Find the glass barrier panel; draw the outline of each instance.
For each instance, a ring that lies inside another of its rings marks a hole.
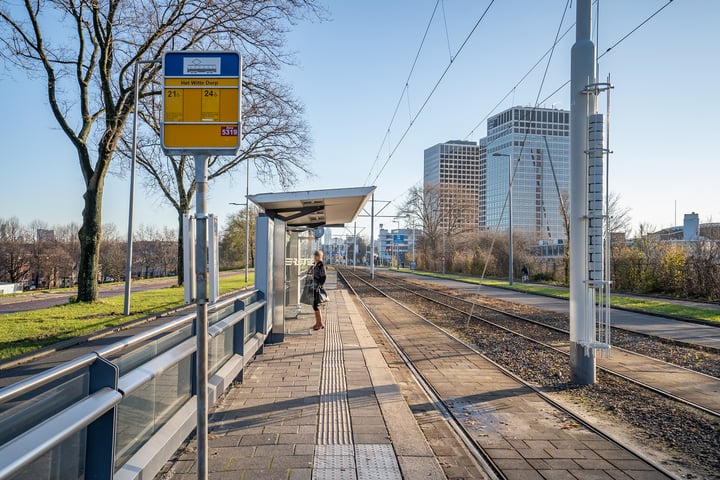
[[[244,322],[244,340],[246,341],[254,335],[257,331],[257,326],[258,316],[264,309],[259,309],[247,316]]]
[[[65,378],[39,388],[25,395],[4,404],[0,413],[0,444],[3,444],[84,398],[89,394],[89,375],[86,368],[84,371],[74,373],[75,377],[71,378]]]
[[[70,437],[62,443],[33,462],[11,478],[11,480],[83,480],[85,476],[85,454],[86,430],[84,429]]]
[[[143,364],[188,339],[192,337],[192,325],[186,325],[178,330],[167,334],[157,339],[143,345],[112,360],[119,368],[121,376]]]
[[[126,463],[129,458],[142,447],[147,440],[191,397],[192,369],[191,355],[172,367],[130,394],[125,396],[118,407],[118,415],[116,439],[116,451],[115,460],[116,468]]]
[[[208,325],[212,325],[220,321],[234,313],[234,306],[231,302],[231,304],[221,309],[215,311],[208,314]]]
[[[233,355],[233,340],[232,329],[228,329],[223,332],[212,339],[209,346],[209,373],[211,376],[218,371],[223,364]]]

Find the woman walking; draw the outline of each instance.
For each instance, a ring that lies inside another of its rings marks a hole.
[[[317,330],[325,328],[319,306],[322,302],[320,295],[320,289],[324,286],[326,279],[326,272],[323,260],[323,252],[317,249],[314,253],[314,262],[312,270],[313,283],[314,287],[314,295],[312,307],[315,315],[315,323],[312,330]]]

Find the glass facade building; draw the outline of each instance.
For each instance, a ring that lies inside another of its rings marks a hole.
[[[433,189],[437,197],[439,221],[440,226],[446,229],[450,227],[449,222],[453,222],[453,228],[462,231],[477,230],[480,223],[481,209],[479,202],[481,185],[484,185],[484,178],[480,166],[484,159],[481,160],[481,152],[484,153],[484,144],[470,141],[455,140],[434,145],[424,151],[424,184],[426,189]]]
[[[480,142],[486,149],[485,160],[478,170],[483,171],[485,184],[479,191],[478,201],[481,206],[480,224],[482,228],[504,230],[508,228],[509,208],[507,203],[510,169],[514,169],[513,190],[513,231],[529,235],[535,240],[552,244],[566,242],[566,238],[560,198],[567,199],[569,189],[569,112],[564,110],[526,107],[514,107],[487,119],[487,137]]]

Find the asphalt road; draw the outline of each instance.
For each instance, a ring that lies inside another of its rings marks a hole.
[[[28,293],[21,295],[5,297],[0,294],[0,315],[35,310],[68,303],[69,299],[77,294],[75,289],[63,290],[44,292]],[[163,278],[140,280],[135,280],[132,284],[132,292],[134,293],[163,288],[170,286],[175,285],[177,281],[176,277],[165,277]],[[124,283],[114,283],[109,285],[101,285],[99,293],[100,298],[110,297],[124,294]],[[220,272],[221,278],[236,275],[241,272],[236,271]]]

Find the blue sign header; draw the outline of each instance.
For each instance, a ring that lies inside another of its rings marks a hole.
[[[165,77],[206,77],[210,76],[227,77],[239,77],[240,73],[240,54],[236,52],[197,52],[188,51],[184,52],[169,52],[165,53],[163,67]]]

